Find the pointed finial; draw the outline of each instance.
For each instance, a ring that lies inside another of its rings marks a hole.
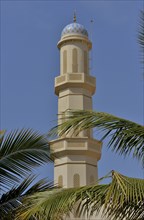
[[[73,23],[74,22],[76,22],[76,11],[74,11]]]

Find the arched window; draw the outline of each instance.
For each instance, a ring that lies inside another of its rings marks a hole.
[[[80,185],[80,175],[78,174],[74,174],[73,181],[74,188],[75,187],[79,187]]]
[[[84,51],[84,73],[88,73],[88,60],[87,51]]]
[[[78,62],[77,64],[78,60],[77,62],[78,57],[77,54],[77,50],[75,47],[72,52],[72,72],[74,73],[78,72]]]
[[[59,187],[63,187],[63,178],[61,174],[58,178],[58,185]]]
[[[68,51],[64,50],[63,55],[63,73],[65,74],[67,71],[67,52]]]
[[[94,184],[95,180],[94,182],[94,176],[92,174],[90,177],[90,184]]]

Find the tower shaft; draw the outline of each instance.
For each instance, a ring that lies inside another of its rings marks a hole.
[[[55,92],[58,97],[58,114],[64,114],[68,109],[85,110],[92,110],[92,96],[95,92],[96,85],[96,81],[95,77],[89,75],[89,50],[91,49],[92,45],[88,38],[87,33],[83,26],[78,26],[80,25],[76,23],[72,23],[70,27],[67,27],[63,30],[61,39],[58,43],[58,47],[60,50],[60,76],[55,78]],[[91,130],[87,130],[80,133],[77,137],[71,136],[69,134],[59,138],[57,140],[51,141],[50,145],[54,156],[55,156],[54,167],[54,182],[60,186],[67,188],[72,187],[76,187],[85,185],[92,184],[97,180],[97,162],[100,158],[101,154],[101,142],[93,139]],[[59,124],[63,121],[59,120]]]

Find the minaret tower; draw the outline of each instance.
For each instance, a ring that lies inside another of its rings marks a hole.
[[[60,75],[55,78],[55,93],[58,97],[58,114],[61,114],[65,112],[69,109],[84,110],[92,110],[92,96],[95,92],[96,85],[96,81],[95,77],[89,75],[89,52],[92,47],[92,44],[88,37],[88,33],[84,26],[76,22],[76,15],[74,15],[74,19],[72,23],[68,25],[63,29],[60,40],[57,45],[60,51]],[[54,182],[60,186],[65,188],[76,187],[92,184],[96,181],[98,177],[97,170],[97,162],[101,156],[101,142],[93,139],[92,135],[92,131],[82,131],[79,135],[75,137],[68,135],[58,138],[57,140],[51,141],[50,145],[52,152],[55,157],[54,166]]]

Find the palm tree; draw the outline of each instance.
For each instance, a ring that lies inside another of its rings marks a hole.
[[[64,214],[68,214],[75,208],[77,216],[85,212],[89,215],[98,214],[101,210],[103,215],[110,219],[127,220],[142,220],[144,215],[144,179],[139,179],[127,177],[114,171],[112,171],[103,178],[110,178],[111,182],[108,184],[96,184],[92,186],[87,186],[76,189],[77,188],[69,189],[60,189],[33,194],[34,195],[28,197],[23,200],[24,204],[18,214],[18,219],[26,220],[30,219],[32,215],[37,217],[37,220],[55,220],[63,219]],[[102,130],[102,140],[109,136],[110,140],[108,146],[114,151],[118,152],[123,155],[127,155],[131,153],[144,165],[144,127],[138,124],[106,113],[85,111],[71,111],[69,115],[68,120],[58,127],[54,128],[50,134],[57,134],[61,135],[72,131],[77,134],[84,129],[96,128]],[[139,40],[142,50],[142,59],[144,54],[144,13],[142,10],[141,17],[139,35]],[[143,58],[141,62],[144,62]],[[102,180],[100,179],[98,183]]]
[[[51,190],[51,184],[49,184],[44,180],[42,180],[30,187],[34,180],[33,176],[28,176],[34,167],[48,161],[51,161],[47,139],[43,136],[29,130],[22,130],[13,132],[6,136],[0,133],[1,137],[0,138],[0,170],[3,195],[0,200],[0,219],[5,220],[16,219],[29,220],[50,220],[63,219],[64,214],[69,214],[74,208],[76,212],[77,216],[86,212],[88,216],[99,213],[102,210],[102,214],[110,219],[142,220],[144,215],[143,206],[144,208],[144,180],[127,177],[114,171],[111,172],[92,186],[87,186],[79,188],[67,189],[55,189]],[[127,155],[132,152],[133,156],[140,160],[144,165],[144,127],[133,122],[110,115],[106,113],[84,111],[72,111],[68,121],[53,130],[53,134],[57,132],[59,136],[72,130],[77,135],[81,130],[95,127],[102,130],[102,141],[108,136],[110,136],[110,141],[108,146],[120,154]],[[143,53],[144,41],[144,12],[141,12],[141,21],[139,35],[139,41]],[[103,178],[110,178],[111,182],[108,184],[98,184]]]
[[[141,11],[141,13],[140,20],[141,18],[140,23],[139,33],[138,40],[142,50],[142,62],[144,65],[144,11]]]
[[[144,141],[144,128],[143,126],[128,120],[117,117],[107,113],[81,110],[75,111],[70,110],[65,113],[65,119],[69,119],[62,124],[52,129],[51,134],[56,135],[57,133],[60,137],[61,136],[70,132],[73,134],[71,135],[76,135],[83,130],[87,129],[96,128],[102,131],[103,135],[101,139],[102,142],[106,137],[110,136],[110,140],[107,147],[111,147],[113,151],[119,152],[121,154],[127,155],[133,152],[133,156],[139,159],[144,163],[144,147],[143,149]]]
[[[1,131],[0,136],[0,171],[1,187],[0,210],[0,219],[4,220],[14,218],[15,213],[15,209],[20,205],[23,197],[24,199],[26,195],[31,195],[35,192],[40,192],[44,190],[52,187],[52,183],[48,183],[47,179],[43,179],[37,182],[35,181],[36,176],[32,175],[31,174],[35,167],[47,162],[52,162],[50,155],[49,145],[46,137],[39,134],[29,129],[23,129],[19,130],[13,131],[7,134],[5,131]]]
[[[39,214],[39,220],[44,219],[54,220],[55,219],[63,219],[64,214],[68,214],[72,211],[74,207],[78,217],[83,213],[87,213],[89,217],[94,214],[98,214],[101,210],[103,215],[110,219],[142,220],[144,215],[143,205],[144,207],[144,180],[140,179],[132,178],[120,174],[115,171],[112,171],[103,178],[110,178],[111,182],[108,184],[96,184],[92,186],[87,186],[79,188],[67,189],[58,189],[53,191],[38,193],[24,199],[25,206],[23,207],[18,215],[19,219],[28,220],[30,216]],[[69,115],[69,120],[66,121],[58,127],[54,128],[51,133],[62,135],[73,131],[74,135],[78,134],[81,130],[96,127],[102,131],[102,140],[109,136],[110,137],[109,146],[115,151],[123,155],[126,155],[132,152],[134,157],[138,158],[143,164],[144,158],[144,127],[136,123],[104,113],[89,111],[71,111]],[[45,216],[45,218],[41,218],[40,215]]]

